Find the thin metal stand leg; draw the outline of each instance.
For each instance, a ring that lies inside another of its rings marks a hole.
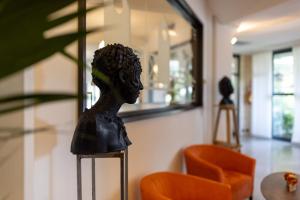
[[[125,156],[124,155],[124,151],[122,151],[122,153],[120,157],[120,171],[121,177],[120,182],[121,180],[120,184],[121,190],[121,200],[125,200],[124,191],[125,193],[124,184],[125,180],[124,173],[124,167],[125,167],[124,163],[125,165],[124,160]]]
[[[78,200],[82,200],[82,187],[81,172],[81,158],[78,154],[77,156],[77,196]]]
[[[92,158],[92,200],[96,200],[96,196],[95,187],[96,183],[95,182],[95,158]]]
[[[127,150],[123,150],[120,159],[121,178],[121,200],[128,200],[128,196],[127,192],[128,186],[128,177],[127,173],[128,167],[128,154]]]
[[[128,200],[128,149],[126,149],[125,152],[125,171],[124,169],[125,177],[125,200]]]
[[[120,174],[121,196],[121,200],[128,200],[128,149],[117,152],[105,153],[101,154],[91,155],[77,155],[77,192],[78,200],[82,200],[82,178],[81,159],[86,158],[91,158],[92,160],[92,200],[96,200],[96,179],[95,164],[96,166],[95,159],[98,158],[120,158]]]

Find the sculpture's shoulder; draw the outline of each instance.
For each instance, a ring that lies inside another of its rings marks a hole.
[[[119,117],[109,114],[111,113],[104,112],[100,112],[98,113],[97,113],[95,117],[96,117],[96,125],[98,128],[99,129],[110,129],[112,131],[116,131],[120,129],[123,125],[123,121]]]
[[[112,114],[108,112],[99,112],[97,113],[96,114],[96,118],[102,121],[111,122],[119,123],[122,122],[122,119],[117,116]]]
[[[80,115],[75,132],[87,131],[88,130],[94,132],[96,127],[96,113],[91,111],[90,109],[87,109]]]
[[[97,127],[101,129],[100,127],[105,127],[109,128],[123,126],[123,122],[122,119],[116,116],[113,116],[107,112],[97,112],[94,110],[90,109],[86,109],[81,115],[78,122],[77,127],[78,129],[89,127]]]
[[[91,154],[96,153],[111,152],[121,150],[127,148],[131,143],[127,136],[127,134],[123,122],[119,117],[114,114],[107,112],[101,112],[91,109],[87,110],[81,114],[73,138],[72,142],[71,151],[75,154]]]

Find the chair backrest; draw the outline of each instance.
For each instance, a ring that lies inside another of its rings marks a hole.
[[[193,145],[188,147],[184,150],[184,151],[185,156],[195,156],[199,158],[214,164],[218,164],[220,160],[219,159],[221,156],[222,158],[222,151],[226,150],[228,150],[222,147],[219,147],[215,145]]]
[[[224,184],[218,183],[205,179],[193,176],[176,173],[166,172],[161,172],[157,173],[151,174],[145,177],[141,181],[141,188],[142,200],[205,200],[231,200],[231,192],[229,186]]]

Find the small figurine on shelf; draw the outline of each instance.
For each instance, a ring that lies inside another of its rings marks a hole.
[[[293,173],[289,172],[288,172],[284,174],[284,179],[286,180],[287,184],[287,190],[290,192],[292,192],[296,190],[296,188],[298,180],[297,175]]]

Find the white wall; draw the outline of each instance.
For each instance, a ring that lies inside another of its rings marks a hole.
[[[204,24],[204,98],[204,107],[193,110],[162,117],[139,121],[126,124],[129,136],[133,143],[129,148],[129,196],[131,200],[139,199],[139,181],[142,176],[149,173],[162,170],[181,171],[183,166],[182,161],[181,149],[188,145],[195,143],[210,143],[214,118],[213,114],[214,106],[220,100],[216,89],[217,83],[223,75],[229,75],[232,54],[230,45],[231,33],[230,27],[214,22],[205,0],[186,0]],[[31,115],[32,121],[26,119],[28,127],[51,127],[49,131],[25,138],[25,150],[26,164],[24,172],[25,182],[23,186],[26,190],[25,200],[49,200],[76,199],[76,157],[70,153],[70,145],[76,123],[76,102],[68,101],[37,107],[25,113],[27,117]],[[37,64],[32,73],[25,74],[27,85],[26,91],[52,91],[77,92],[77,69],[76,64],[57,54],[47,60]],[[116,200],[119,194],[119,163],[115,160],[106,159],[97,161],[97,200]],[[87,191],[90,187],[90,162],[83,162],[83,169],[84,197],[91,197]],[[75,46],[71,46],[71,50],[75,51]]]
[[[48,131],[35,134],[25,138],[25,150],[27,159],[25,161],[25,184],[26,191],[25,200],[43,199],[47,200],[60,199],[76,199],[75,157],[70,154],[70,143],[76,121],[77,111],[76,100],[60,102],[36,107],[34,109],[25,111],[26,115],[27,126],[34,126],[30,128],[38,128],[45,127],[49,129]],[[48,59],[39,63],[33,68],[31,73],[26,72],[26,92],[33,91],[61,92],[76,93],[77,89],[77,67],[75,63],[59,54],[56,54]],[[75,50],[75,44],[70,48]]]
[[[212,77],[213,82],[212,86],[213,106],[212,108],[213,112],[213,126],[216,126],[215,121],[216,123],[217,112],[218,108],[217,106],[220,102],[222,98],[219,92],[218,88],[218,84],[221,79],[225,76],[230,77],[231,72],[232,54],[232,46],[230,42],[233,35],[233,27],[229,25],[221,24],[214,16],[213,21],[213,42],[214,40],[213,49],[213,59],[214,63],[213,79]],[[226,123],[225,113],[221,113],[221,116],[218,128],[217,139],[221,141],[225,141],[226,137],[225,133],[226,127]]]
[[[233,35],[233,30],[232,26],[224,24],[219,23],[215,17],[214,19],[214,58],[215,64],[214,62],[215,70],[214,74],[215,76],[215,90],[216,100],[215,98],[216,103],[219,103],[221,99],[221,95],[219,94],[218,87],[218,82],[225,76],[226,76],[230,77],[231,73],[232,55],[232,46],[230,42]]]
[[[251,124],[252,134],[255,136],[270,138],[272,137],[271,128],[272,130],[272,119],[271,115],[272,115],[271,111],[272,101],[271,102],[272,94],[272,52],[264,52],[260,53],[252,55],[252,63],[253,67],[252,72],[252,113]]]
[[[214,42],[214,38],[213,34],[214,30],[213,25],[213,18],[207,4],[206,0],[187,0],[187,2],[194,11],[197,16],[198,16],[204,27],[204,42],[203,46],[204,50],[203,55],[204,60],[203,61],[203,97],[204,105],[201,110],[204,117],[202,121],[204,121],[203,126],[203,133],[201,133],[206,143],[212,141],[212,133],[211,135],[213,124],[213,119],[214,117],[212,112],[214,103],[214,93],[213,88],[215,83],[214,78],[214,64],[213,59],[214,61],[213,52],[214,48],[213,46]]]
[[[246,135],[251,133],[251,107],[252,105],[248,103],[247,96],[245,95],[251,91],[252,83],[252,62],[251,64],[252,59],[251,55],[241,55],[240,58],[240,98],[239,96],[240,102],[240,108],[239,115],[240,113],[239,119],[240,125],[239,123],[240,133],[242,135]]]
[[[23,163],[24,159],[23,152],[23,138],[19,138],[13,139],[6,141],[0,140],[0,199],[17,200],[22,199],[24,193],[23,184],[24,175],[23,168]],[[18,73],[3,80],[1,80],[0,85],[1,96],[4,96],[23,93],[23,78],[22,73]],[[22,131],[23,127],[23,111],[18,111],[12,113],[0,116],[0,132],[1,136],[11,134],[4,131],[10,128],[16,128]]]

